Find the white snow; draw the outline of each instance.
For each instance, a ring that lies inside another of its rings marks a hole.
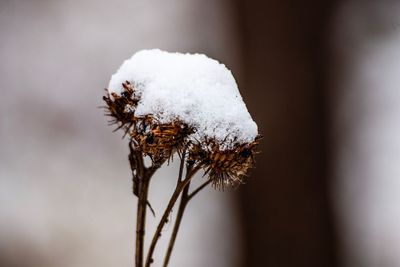
[[[111,79],[108,88],[109,92],[121,93],[123,82],[128,81],[133,84],[140,99],[135,112],[136,116],[151,114],[156,119],[163,123],[169,122],[178,119],[195,128],[196,132],[189,137],[193,141],[203,142],[206,138],[215,138],[221,145],[220,150],[228,149],[235,138],[238,143],[252,142],[258,134],[257,125],[252,119],[241,96],[231,71],[217,61],[202,54],[193,54],[171,53],[156,49],[151,50],[143,50],[136,53],[129,59],[125,61]]]

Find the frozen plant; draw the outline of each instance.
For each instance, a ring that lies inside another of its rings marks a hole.
[[[242,183],[249,170],[254,164],[254,157],[259,138],[257,126],[251,117],[243,101],[232,73],[222,64],[201,54],[192,54],[170,53],[156,49],[139,51],[124,63],[112,77],[104,97],[107,115],[111,117],[111,124],[117,124],[117,129],[122,129],[129,138],[130,155],[129,160],[133,178],[133,193],[138,197],[135,266],[140,267],[144,266],[149,267],[153,261],[153,254],[162,230],[167,221],[170,213],[179,197],[180,201],[175,222],[163,266],[167,266],[187,203],[200,191],[211,183],[215,188],[222,190],[228,187],[235,187]],[[148,198],[148,194],[150,179],[158,168],[172,157],[176,152],[179,156],[180,162],[177,184],[157,227],[153,236],[145,261],[144,260],[144,239],[147,207],[152,211]],[[205,182],[195,190],[189,192],[190,181],[199,170],[204,170]],[[144,166],[144,157],[151,158],[151,167]]]

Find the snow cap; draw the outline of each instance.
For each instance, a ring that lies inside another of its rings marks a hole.
[[[112,76],[108,87],[109,93],[120,95],[123,90],[122,83],[129,81],[135,89],[135,94],[140,100],[135,110],[135,116],[151,115],[154,119],[162,123],[167,123],[178,120],[194,128],[195,132],[188,137],[191,141],[202,144],[206,140],[212,139],[219,144],[221,150],[233,148],[234,143],[241,144],[253,142],[258,134],[257,125],[252,119],[241,96],[234,78],[230,70],[223,64],[202,54],[194,54],[170,53],[156,49],[139,51],[123,63],[116,73]]]

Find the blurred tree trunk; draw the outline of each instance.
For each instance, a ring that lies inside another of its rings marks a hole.
[[[303,266],[307,267],[316,266],[328,267],[337,265],[335,232],[331,206],[328,195],[329,178],[327,133],[329,124],[326,114],[325,96],[327,66],[324,41],[328,34],[325,30],[328,22],[334,1],[309,1],[303,2],[283,0],[259,1],[245,1],[237,0],[237,14],[239,21],[243,50],[244,78],[239,84],[250,112],[259,125],[264,138],[261,146],[262,154],[257,156],[257,165],[247,185],[240,190],[244,225],[244,266]]]

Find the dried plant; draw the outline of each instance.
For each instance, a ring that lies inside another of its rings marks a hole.
[[[110,123],[117,126],[115,130],[121,129],[129,139],[129,159],[133,180],[133,193],[138,198],[137,211],[136,238],[135,266],[140,267],[144,266],[149,267],[153,261],[153,254],[162,231],[175,204],[180,196],[180,201],[174,225],[164,260],[163,266],[167,266],[171,255],[184,212],[187,205],[192,198],[208,185],[212,184],[214,188],[221,190],[242,184],[246,176],[255,163],[254,158],[260,136],[255,137],[254,141],[245,143],[226,138],[222,143],[212,138],[206,138],[200,142],[188,136],[197,131],[196,127],[189,125],[178,118],[168,123],[162,122],[152,114],[136,115],[136,109],[141,100],[140,93],[130,81],[124,81],[120,95],[107,90],[104,96],[106,115],[111,117]],[[149,247],[146,258],[144,258],[144,240],[146,221],[146,212],[148,207],[154,213],[148,200],[148,194],[150,181],[153,175],[165,162],[169,162],[174,154],[178,154],[180,161],[178,177],[175,189],[170,198],[156,229]],[[204,170],[204,176],[208,177],[204,183],[190,192],[190,183],[194,176],[199,170]],[[152,166],[146,167],[144,163],[144,157],[150,157]],[[221,147],[225,142],[230,142],[229,146]]]

